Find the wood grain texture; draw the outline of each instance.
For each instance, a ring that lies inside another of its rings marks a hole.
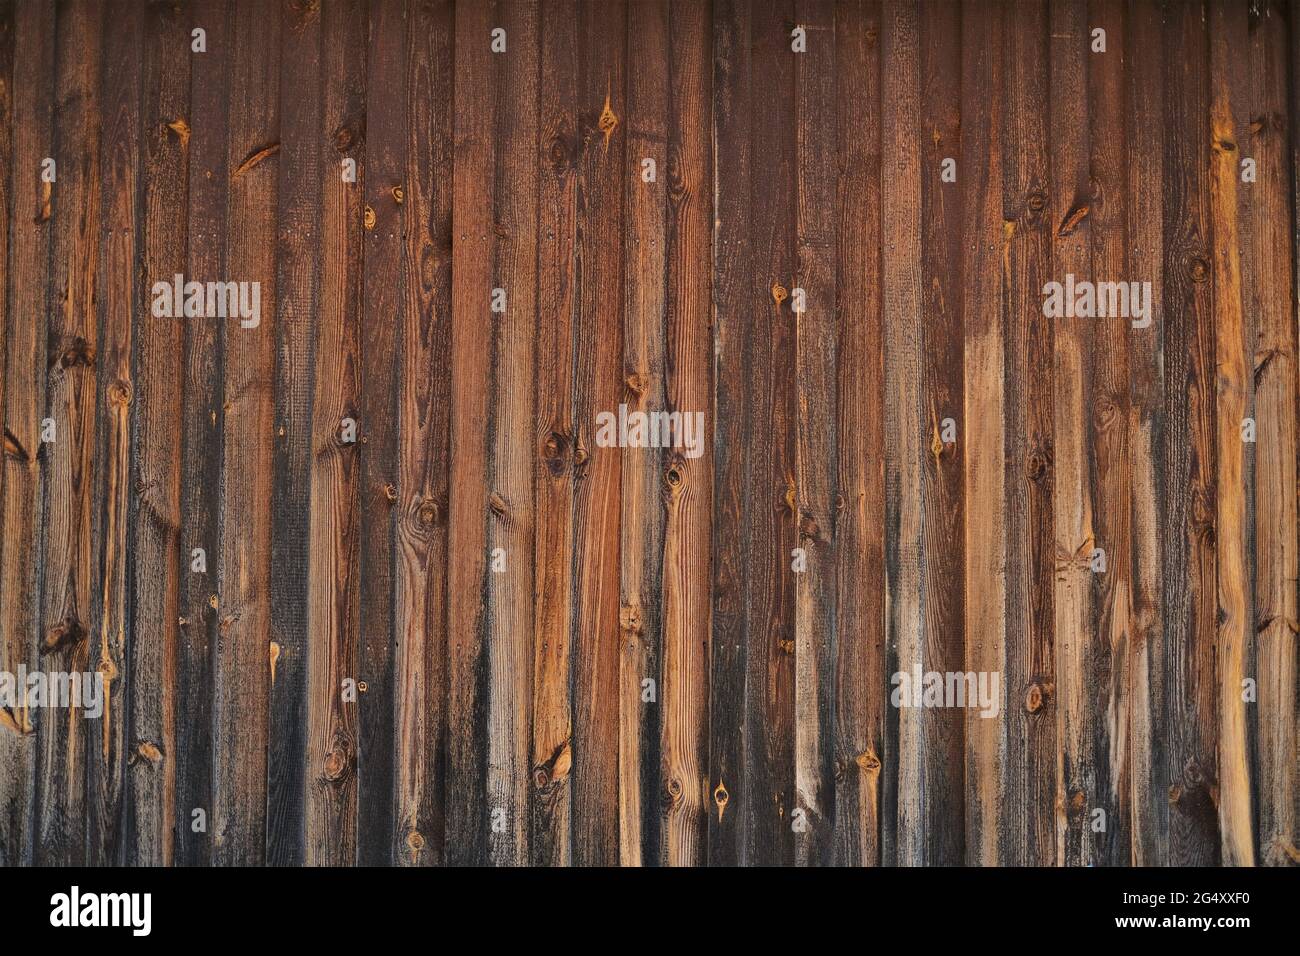
[[[0,675],[88,673],[102,682],[101,710],[0,698],[0,865],[1297,865],[1297,357],[1300,224],[1300,8],[1282,1],[1016,0],[1000,5],[930,0],[210,0],[144,5],[105,0],[0,2],[0,414]],[[259,319],[160,311],[154,285],[179,281],[258,283]],[[1126,312],[1053,314],[1045,300],[1069,281],[1136,284]]]

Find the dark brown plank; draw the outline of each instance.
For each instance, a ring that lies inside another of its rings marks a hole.
[[[612,865],[619,862],[619,805],[618,801],[619,557],[622,450],[596,446],[596,414],[617,411],[626,394],[621,322],[607,327],[604,317],[621,311],[623,285],[625,144],[627,132],[625,94],[626,4],[584,5],[579,12],[578,191],[576,260],[577,310],[575,315],[574,420],[576,435],[574,529],[574,625],[573,862],[578,865]]]
[[[837,543],[835,703],[835,863],[842,865],[880,865],[885,826],[882,773],[897,772],[896,754],[891,770],[886,771],[888,689],[885,606],[884,368],[880,247],[881,234],[881,5],[840,2],[836,8],[836,51],[840,172],[837,250],[837,495],[834,528]]]
[[[402,490],[398,487],[399,359],[405,344],[400,320],[404,295],[402,265],[407,209],[399,200],[405,187],[408,22],[402,2],[381,0],[370,5],[367,57],[363,300],[358,329],[361,358],[359,413],[360,474],[358,478],[360,563],[358,690],[366,685],[359,697],[359,725],[355,757],[341,739],[332,746],[324,767],[326,777],[342,783],[354,771],[357,776],[357,862],[361,865],[390,864],[393,858],[394,810],[394,748],[395,536]],[[366,315],[383,316],[382,321],[366,321]]]
[[[93,572],[92,618],[96,623],[90,639],[89,661],[93,670],[104,675],[103,713],[98,732],[88,741],[87,822],[87,860],[99,866],[121,863],[125,849],[124,818],[124,785],[130,747],[127,736],[128,635],[134,631],[134,610],[129,600],[132,515],[131,461],[133,457],[132,403],[134,396],[133,346],[136,316],[150,309],[151,299],[140,281],[136,265],[139,168],[142,130],[141,98],[144,10],[133,6],[105,19],[102,75],[97,80],[102,86],[100,263],[96,277],[99,349],[96,387],[102,405],[98,413],[94,478],[95,566]]]
[[[658,862],[674,866],[704,865],[710,798],[708,780],[708,650],[710,637],[713,458],[710,436],[714,434],[710,317],[712,176],[710,87],[712,78],[709,11],[701,5],[675,0],[669,6],[669,76],[666,121],[667,144],[660,170],[668,205],[665,226],[666,301],[665,394],[667,408],[687,414],[704,413],[704,448],[698,457],[675,455],[660,476],[660,492],[666,499],[663,548],[662,613],[662,679],[659,686],[663,767],[654,799],[665,807]]]
[[[319,141],[323,119],[320,70],[302,70],[302,64],[321,62],[321,10],[287,0],[281,4],[281,41],[279,87],[281,131],[277,191],[276,299],[273,469],[270,590],[271,603],[266,858],[271,865],[301,865],[305,857],[303,768],[306,757],[306,673],[308,650],[309,537],[313,399],[316,364],[312,327],[318,304],[321,176]]]
[[[178,823],[189,829],[188,811],[178,807],[178,727],[184,707],[178,692],[181,581],[189,572],[188,552],[182,548],[180,504],[184,328],[174,317],[153,316],[151,286],[187,269],[190,135],[189,16],[173,8],[154,6],[147,9],[142,30],[141,153],[138,247],[144,270],[134,347],[132,507],[130,525],[132,622],[127,679],[131,726],[127,756],[127,806],[125,862],[130,865],[169,865],[176,861]]]
[[[704,802],[708,813],[708,863],[712,866],[734,866],[745,861],[748,827],[744,819],[748,798],[743,787],[745,684],[747,645],[745,581],[750,557],[744,542],[746,453],[743,439],[748,410],[745,398],[748,343],[746,324],[752,278],[750,262],[751,234],[746,225],[750,209],[751,23],[749,6],[736,0],[720,0],[712,6],[714,195],[713,258],[713,530],[712,625],[709,649],[709,771]]]
[[[204,320],[218,325],[223,341],[223,405],[219,507],[219,563],[215,590],[217,626],[213,695],[214,739],[212,837],[215,865],[260,865],[267,860],[268,708],[248,708],[247,700],[269,701],[273,647],[271,603],[273,440],[275,430],[275,347],[279,320],[276,314],[276,219],[281,138],[278,91],[280,74],[280,9],[254,12],[251,4],[236,7],[232,17],[229,108],[226,274],[223,280],[261,284],[260,317]]]
[[[48,276],[52,229],[47,201],[53,194],[41,180],[42,161],[49,156],[53,132],[55,49],[55,14],[53,3],[18,4],[12,17],[13,83],[12,198],[8,206],[9,253],[7,261],[8,307],[6,317],[3,458],[3,537],[0,541],[0,587],[5,599],[0,605],[0,664],[7,673],[39,669],[40,578],[39,545],[45,524],[41,503],[47,454],[40,443],[41,420],[45,415],[46,354],[43,322],[31,319],[48,312]],[[6,770],[0,777],[0,852],[6,866],[31,865],[34,859],[35,778],[37,755],[36,722],[41,718],[28,706],[1,710],[0,751]]]
[[[99,345],[94,292],[99,261],[101,92],[102,4],[82,1],[58,8],[53,154],[59,174],[53,189],[46,362],[45,415],[53,422],[55,441],[45,443],[44,526],[39,552],[43,582],[40,591],[41,668],[47,672],[87,673],[90,669],[90,646],[101,639],[92,617],[94,571],[93,508]],[[36,857],[37,865],[79,865],[88,862],[85,823],[90,726],[80,713],[48,709],[37,720]]]
[[[1220,862],[1218,822],[1211,790],[1216,779],[1214,738],[1218,729],[1214,671],[1217,607],[1213,498],[1215,426],[1214,421],[1214,345],[1208,201],[1209,111],[1207,26],[1198,5],[1174,5],[1166,11],[1165,31],[1164,252],[1164,422],[1159,464],[1166,487],[1163,516],[1165,691],[1169,726],[1170,810],[1168,860],[1169,865],[1213,865]]]
[[[963,569],[966,561],[964,494],[965,450],[977,426],[965,419],[963,373],[963,299],[971,278],[965,274],[962,247],[980,239],[963,233],[963,205],[969,182],[979,182],[987,157],[970,154],[968,163],[957,166],[955,183],[941,180],[945,158],[962,159],[961,41],[962,9],[959,4],[928,0],[922,4],[921,83],[922,124],[921,183],[921,246],[923,390],[922,395],[924,466],[922,478],[924,568],[922,671],[946,674],[964,672],[965,622]],[[954,865],[964,859],[963,795],[965,771],[963,730],[968,711],[951,705],[918,711],[925,757],[922,779],[922,817],[918,824],[926,865]],[[944,441],[945,421],[955,430],[955,441]]]
[[[573,342],[577,176],[577,63],[571,52],[576,44],[577,8],[575,0],[545,4],[540,20],[539,71],[547,80],[539,88],[538,185],[538,233],[535,425],[539,462],[534,466],[535,574],[534,602],[531,777],[534,789],[529,840],[531,863],[540,866],[567,866],[572,858],[570,837],[572,746],[570,682],[573,632],[572,547],[575,438],[572,401]]]
[[[358,786],[356,768],[361,694],[345,692],[345,681],[357,681],[360,638],[359,442],[343,443],[344,419],[358,422],[358,437],[364,433],[359,401],[361,368],[360,339],[363,280],[366,60],[363,54],[366,23],[359,0],[323,5],[321,23],[323,115],[319,141],[321,178],[319,313],[315,346],[317,366],[312,411],[311,512],[309,555],[312,586],[309,592],[306,691],[307,742],[304,766],[304,859],[310,865],[352,865],[357,855]],[[355,163],[356,181],[345,179],[349,161]]]
[[[403,348],[399,404],[399,485],[405,496],[397,526],[397,658],[395,664],[397,754],[394,853],[399,863],[433,865],[443,860],[443,758],[447,734],[443,704],[446,698],[447,496],[451,334],[451,178],[437,173],[453,166],[452,120],[454,12],[450,3],[412,8],[408,37],[408,113],[414,120],[408,134],[403,206],[409,210],[404,265]]]

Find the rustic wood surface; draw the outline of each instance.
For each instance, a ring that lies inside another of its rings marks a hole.
[[[102,674],[103,712],[0,705],[0,865],[935,865],[1300,865],[1297,666],[1297,347],[1300,259],[1300,5],[1279,0],[607,0],[0,0],[0,417],[0,670]],[[1045,284],[1074,280],[1151,283],[1152,321],[1044,315]],[[261,321],[155,315],[153,283],[186,280],[260,283]],[[628,411],[704,413],[704,449],[602,446],[599,415]],[[996,708],[895,706],[895,673],[996,674]]]

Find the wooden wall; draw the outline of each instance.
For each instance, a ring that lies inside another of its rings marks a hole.
[[[507,2],[0,0],[0,347],[4,453],[0,484],[0,670],[100,671],[108,690],[103,717],[21,706],[0,709],[0,864],[1292,864],[1297,852],[1297,246],[1300,242],[1300,9],[1275,2],[676,0]],[[705,413],[706,453],[598,445],[598,413],[630,408]],[[154,316],[152,284],[173,278],[261,283],[262,321]],[[1044,284],[1075,280],[1151,282],[1154,320],[1044,317]],[[892,706],[892,674],[916,670],[997,674],[998,711]]]

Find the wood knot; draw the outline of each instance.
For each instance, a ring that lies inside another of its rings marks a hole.
[[[390,483],[386,483],[383,488],[383,492],[386,499],[390,502],[395,502],[398,498],[398,493],[394,484]]]
[[[1027,196],[1026,203],[1028,209],[1035,214],[1041,213],[1046,206],[1047,202],[1047,197],[1042,191],[1033,191]]]
[[[339,152],[346,152],[355,144],[357,137],[353,129],[347,124],[342,124],[334,132],[332,138],[334,148]]]
[[[681,466],[678,462],[674,462],[665,469],[664,477],[665,481],[669,488],[675,490],[679,488],[684,480],[684,474]]]
[[[158,766],[163,759],[163,753],[160,747],[151,742],[142,740],[136,742],[128,762],[133,763],[143,760],[153,767]]]
[[[499,492],[493,492],[488,499],[488,506],[493,515],[500,519],[504,520],[509,517],[509,511],[506,500]]]
[[[404,201],[404,191],[401,185],[394,185],[391,190],[392,197],[396,205],[402,205]]]
[[[85,640],[87,633],[81,623],[75,616],[69,615],[47,633],[42,644],[40,651],[41,656],[68,649]]]
[[[1050,456],[1044,452],[1036,450],[1029,455],[1026,464],[1026,475],[1031,482],[1039,483],[1046,478],[1050,464]]]
[[[607,153],[610,139],[618,123],[618,118],[611,107],[610,95],[608,93],[598,121],[598,128],[604,134],[605,140],[604,146]]]
[[[788,299],[788,290],[778,282],[773,283],[771,289],[771,293],[778,309],[787,297]]]
[[[1196,283],[1205,283],[1210,277],[1210,267],[1208,262],[1202,257],[1193,257],[1189,264],[1190,273],[1192,281]]]
[[[1047,702],[1049,698],[1049,689],[1043,682],[1033,681],[1028,686],[1025,697],[1025,709],[1027,713],[1033,714],[1039,712]]]
[[[77,367],[93,367],[96,354],[95,348],[83,338],[77,336],[63,347],[58,359],[58,365],[65,369]]]
[[[110,405],[118,407],[124,407],[129,406],[132,400],[133,396],[131,385],[127,382],[119,380],[109,386],[107,393],[107,398]]]
[[[684,793],[684,789],[681,782],[676,778],[672,778],[668,781],[667,788],[667,793],[670,800],[673,804],[677,804],[681,802]]]
[[[408,832],[406,838],[406,846],[413,852],[420,852],[425,846],[425,841],[421,833],[417,830],[412,829]]]
[[[855,761],[857,766],[865,772],[870,774],[878,772],[881,768],[882,764],[880,760],[873,750],[869,749],[856,756]]]
[[[376,223],[376,215],[374,209],[367,204],[364,209],[363,223],[366,230],[374,230]]]
[[[713,792],[713,798],[718,811],[718,819],[721,823],[730,795],[721,779]]]
[[[323,766],[325,779],[332,782],[336,782],[342,779],[347,767],[347,759],[345,754],[338,749],[332,749],[326,754]]]
[[[431,528],[436,522],[438,518],[438,507],[436,503],[426,498],[419,506],[417,510],[417,519],[422,527],[426,528]]]

